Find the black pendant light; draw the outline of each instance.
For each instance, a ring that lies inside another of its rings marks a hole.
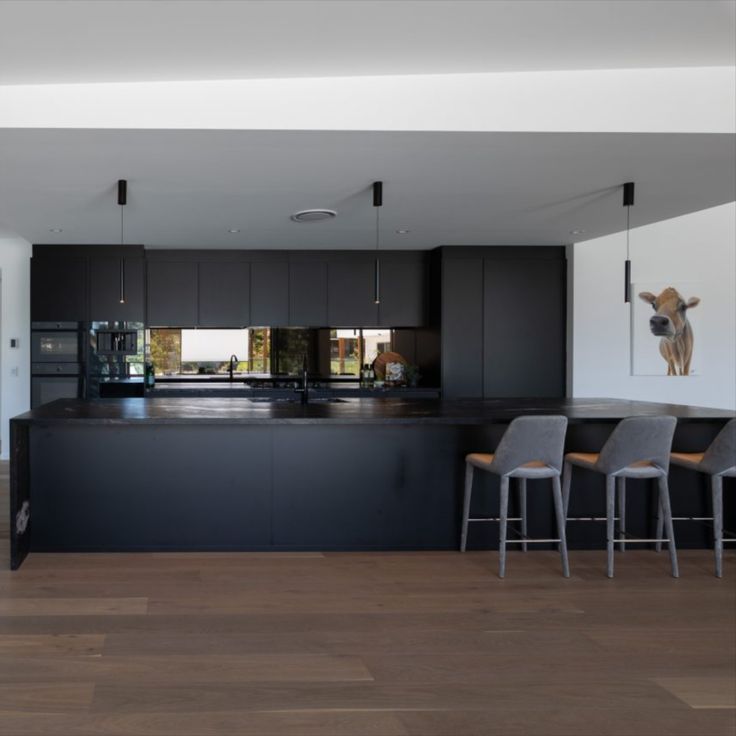
[[[383,181],[375,181],[372,186],[373,198],[373,203],[376,213],[376,252],[374,268],[374,304],[380,304],[380,261],[379,257],[380,243],[380,219],[379,215],[380,209],[383,203]]]
[[[627,209],[626,232],[626,249],[625,272],[625,282],[624,297],[625,303],[630,303],[631,299],[631,274],[630,245],[629,241],[630,235],[630,209],[634,204],[634,190],[635,186],[634,182],[628,182],[623,184],[623,206]]]
[[[120,207],[120,244],[124,247],[124,208],[127,203],[127,180],[118,180],[117,185],[117,202]],[[121,252],[119,271],[119,300],[120,304],[125,304],[125,264],[123,256]]]

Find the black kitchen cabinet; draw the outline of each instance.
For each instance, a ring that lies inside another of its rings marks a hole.
[[[230,261],[201,261],[199,265],[199,326],[215,328],[239,328],[250,325],[250,264],[246,262]]]
[[[293,326],[316,327],[328,326],[327,295],[327,263],[323,261],[292,261],[289,265],[289,324]]]
[[[285,326],[289,324],[289,263],[285,260],[275,261],[255,261],[251,263],[251,324],[255,326]]]
[[[566,347],[566,261],[562,247],[500,247],[442,249],[442,322],[441,326],[443,395],[447,398],[484,398],[563,397],[565,393]]]
[[[144,258],[138,257],[92,256],[89,261],[90,307],[89,318],[94,321],[128,321],[145,322],[145,277]],[[120,303],[121,293],[121,265],[123,269],[124,278],[122,290],[124,295],[124,303]]]
[[[194,260],[181,261],[157,260],[149,259],[147,265],[147,325],[155,327],[191,327],[198,325],[198,263]]]
[[[417,257],[390,256],[381,257],[380,287],[379,325],[390,327],[420,327],[426,325],[426,301],[427,277],[425,261],[422,254]]]
[[[328,267],[328,322],[331,327],[369,327],[378,325],[378,307],[374,299],[374,260],[371,258],[347,256],[330,260]]]
[[[58,256],[36,255],[31,259],[31,321],[84,321],[88,319],[87,259],[81,256],[62,255]]]
[[[486,258],[484,266],[484,284],[483,395],[487,397],[560,397],[565,395],[565,357],[566,345],[565,322],[565,261],[561,259],[500,259]]]
[[[442,380],[443,398],[483,397],[483,259],[479,257],[463,258],[445,258],[442,265],[442,305],[441,326]]]

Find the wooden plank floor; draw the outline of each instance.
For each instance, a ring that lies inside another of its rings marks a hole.
[[[682,552],[680,580],[669,578],[667,555],[631,550],[618,557],[615,581],[604,578],[604,552],[572,552],[572,579],[562,579],[556,554],[544,552],[510,553],[506,581],[495,577],[496,553],[444,553],[31,555],[16,574],[7,569],[7,522],[4,518],[0,580],[0,735],[208,736],[212,735],[303,736],[513,736],[517,734],[607,736],[733,736],[736,731],[735,673],[736,559],[727,552],[724,579],[714,579],[709,551]],[[0,465],[2,508],[7,508],[7,464]]]

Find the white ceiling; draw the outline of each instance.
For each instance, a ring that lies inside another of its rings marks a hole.
[[[736,58],[736,3],[732,0],[531,0],[504,2],[477,0],[371,0],[274,0],[257,2],[210,0],[63,0],[0,0],[0,85],[132,81],[156,81],[586,69],[734,65]]]
[[[385,181],[384,205],[380,212],[384,248],[430,248],[445,244],[559,244],[620,231],[626,225],[619,184],[632,179],[637,184],[636,206],[632,210],[633,227],[736,200],[736,137],[724,134],[292,132],[286,131],[208,131],[24,130],[0,129],[0,225],[36,243],[117,243],[120,237],[120,208],[116,205],[115,184],[120,177],[129,180],[129,203],[125,211],[126,241],[161,248],[371,248],[374,243],[375,213],[368,188],[375,178]],[[293,211],[313,207],[333,208],[340,214],[333,222],[297,225],[288,218]],[[401,228],[411,229],[408,235],[395,234]]]

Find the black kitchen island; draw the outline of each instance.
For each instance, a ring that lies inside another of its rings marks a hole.
[[[565,414],[569,419],[568,450],[598,451],[618,420],[626,416],[668,414],[679,418],[673,449],[686,452],[704,449],[734,412],[685,406],[605,399],[546,399],[450,401],[411,399],[360,399],[326,400],[310,403],[229,398],[170,398],[55,401],[11,420],[11,566],[17,569],[29,552],[91,551],[452,549],[458,546],[464,455],[471,451],[492,451],[512,417],[527,414]],[[705,479],[676,467],[670,472],[674,515],[703,516],[708,511]],[[601,514],[604,502],[602,478],[581,470],[574,476],[570,514]],[[529,535],[550,536],[554,522],[548,480],[529,483]],[[641,536],[653,522],[654,498],[646,481],[631,481],[627,515],[629,532]],[[602,547],[605,525],[580,523],[568,529],[570,547]],[[480,474],[478,489],[485,483],[488,493],[475,492],[473,513],[493,515],[498,499],[492,476]],[[710,546],[709,530],[693,523],[676,526],[679,546]],[[472,530],[469,547],[485,548],[497,545],[496,524],[482,524]],[[726,505],[726,528],[733,527],[733,507]]]

